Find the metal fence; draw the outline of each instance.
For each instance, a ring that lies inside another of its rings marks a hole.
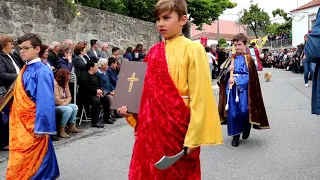
[[[292,39],[279,39],[281,40],[277,40],[267,41],[263,48],[272,48],[270,49],[278,48],[282,48],[280,47],[287,48],[291,48],[292,46]]]

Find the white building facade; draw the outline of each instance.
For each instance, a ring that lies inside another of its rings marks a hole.
[[[293,47],[295,47],[300,44],[304,42],[304,35],[311,31],[315,23],[317,13],[320,7],[320,3],[316,3],[320,1],[318,0],[314,0],[316,1],[312,1],[305,5],[300,7],[295,10],[291,11],[291,14],[293,18],[292,23],[292,43]]]

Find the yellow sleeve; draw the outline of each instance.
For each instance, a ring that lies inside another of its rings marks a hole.
[[[131,127],[135,128],[137,123],[137,119],[135,118],[138,118],[133,116],[135,115],[131,115],[128,117],[126,117],[126,119],[128,123]]]
[[[187,52],[189,52],[188,82],[189,90],[189,97],[190,99],[189,103],[191,114],[190,122],[187,133],[185,138],[184,145],[188,147],[197,147],[203,145],[209,145],[222,144],[223,142],[221,125],[217,107],[215,99],[213,94],[212,85],[209,69],[209,65],[207,60],[207,56],[203,46],[199,43],[193,42],[189,45]]]

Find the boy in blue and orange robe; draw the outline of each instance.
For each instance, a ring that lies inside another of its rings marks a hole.
[[[52,71],[37,57],[40,50],[41,40],[34,34],[29,33],[19,38],[20,44],[21,57],[27,62],[17,78],[14,91],[14,99],[10,114],[9,134],[10,132],[9,145],[9,161],[6,176],[7,180],[25,180],[56,179],[60,174],[56,157],[50,135],[56,134],[55,112],[54,93],[54,81]]]

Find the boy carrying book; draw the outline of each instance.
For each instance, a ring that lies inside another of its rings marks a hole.
[[[182,28],[188,22],[187,13],[187,6],[185,0],[159,0],[155,7],[155,13],[157,28],[165,40],[153,46],[144,60],[148,63],[139,114],[135,115],[128,114],[125,106],[118,109],[118,113],[127,118],[128,122],[135,127],[135,141],[129,175],[129,180],[153,179],[180,180],[197,180],[201,179],[200,163],[200,146],[205,145],[214,145],[223,143],[220,121],[212,89],[211,79],[208,64],[207,56],[203,46],[199,43],[193,42],[182,35]],[[155,168],[154,164],[161,159],[164,155],[171,156],[179,153],[183,148],[187,149],[185,156],[170,167],[162,171]]]

